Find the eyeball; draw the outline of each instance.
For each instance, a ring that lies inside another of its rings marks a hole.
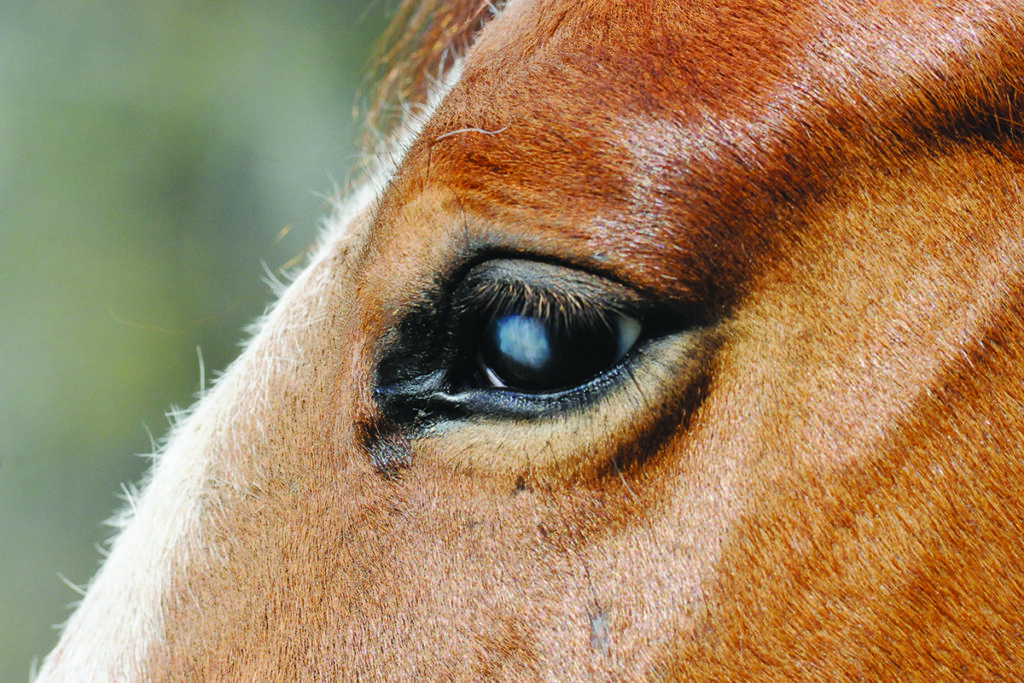
[[[615,311],[595,310],[544,316],[528,312],[493,315],[482,329],[477,359],[480,383],[483,387],[500,388],[536,393],[551,392],[581,384],[620,361],[639,339],[642,329],[639,320]]]

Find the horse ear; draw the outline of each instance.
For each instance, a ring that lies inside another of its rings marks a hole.
[[[366,143],[389,138],[401,124],[404,112],[410,105],[424,104],[431,89],[473,42],[485,24],[496,14],[503,3],[490,0],[404,0],[374,52],[371,84],[376,84],[376,91],[371,100]]]

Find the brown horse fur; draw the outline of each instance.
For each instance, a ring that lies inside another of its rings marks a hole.
[[[1020,122],[1024,67],[1024,6],[1015,0],[898,2],[894,0],[512,0],[501,10],[475,2],[421,4],[425,25],[395,51],[411,61],[392,75],[388,91],[418,98],[439,63],[467,48],[412,129],[391,165],[341,212],[312,265],[292,286],[240,360],[175,433],[121,537],[42,672],[42,679],[232,680],[418,679],[1005,680],[1024,675],[1024,170]],[[564,400],[532,395],[530,415],[467,407],[442,419],[424,407],[403,416],[382,398],[388,381],[413,387],[475,343],[460,289],[480,268],[497,261],[534,265],[566,317],[595,297],[647,302],[643,343],[621,361],[629,378]]]

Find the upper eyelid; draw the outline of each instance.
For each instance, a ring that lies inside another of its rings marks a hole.
[[[473,290],[457,307],[484,317],[511,314],[527,315],[544,319],[585,320],[606,318],[612,314],[633,314],[629,306],[622,306],[620,302],[601,297],[586,296],[579,293],[535,287],[484,287]]]
[[[488,314],[492,315],[509,312],[524,313],[548,317],[553,314],[573,319],[592,316],[604,317],[609,314],[622,314],[640,318],[645,305],[644,298],[628,287],[600,276],[562,266],[540,262],[504,260],[483,263],[467,275],[453,292],[452,309],[457,319]]]

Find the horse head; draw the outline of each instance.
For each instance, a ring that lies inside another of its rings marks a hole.
[[[1024,9],[1014,0],[936,3],[736,0],[512,0],[503,6],[465,0],[411,4],[404,17],[423,20],[400,36],[396,89],[412,99],[373,176],[339,205],[315,257],[288,288],[237,361],[169,438],[108,557],[43,668],[41,679],[610,678],[658,677],[721,680],[1008,676],[1024,667],[1024,468],[1024,158],[1019,117],[1024,76]]]

